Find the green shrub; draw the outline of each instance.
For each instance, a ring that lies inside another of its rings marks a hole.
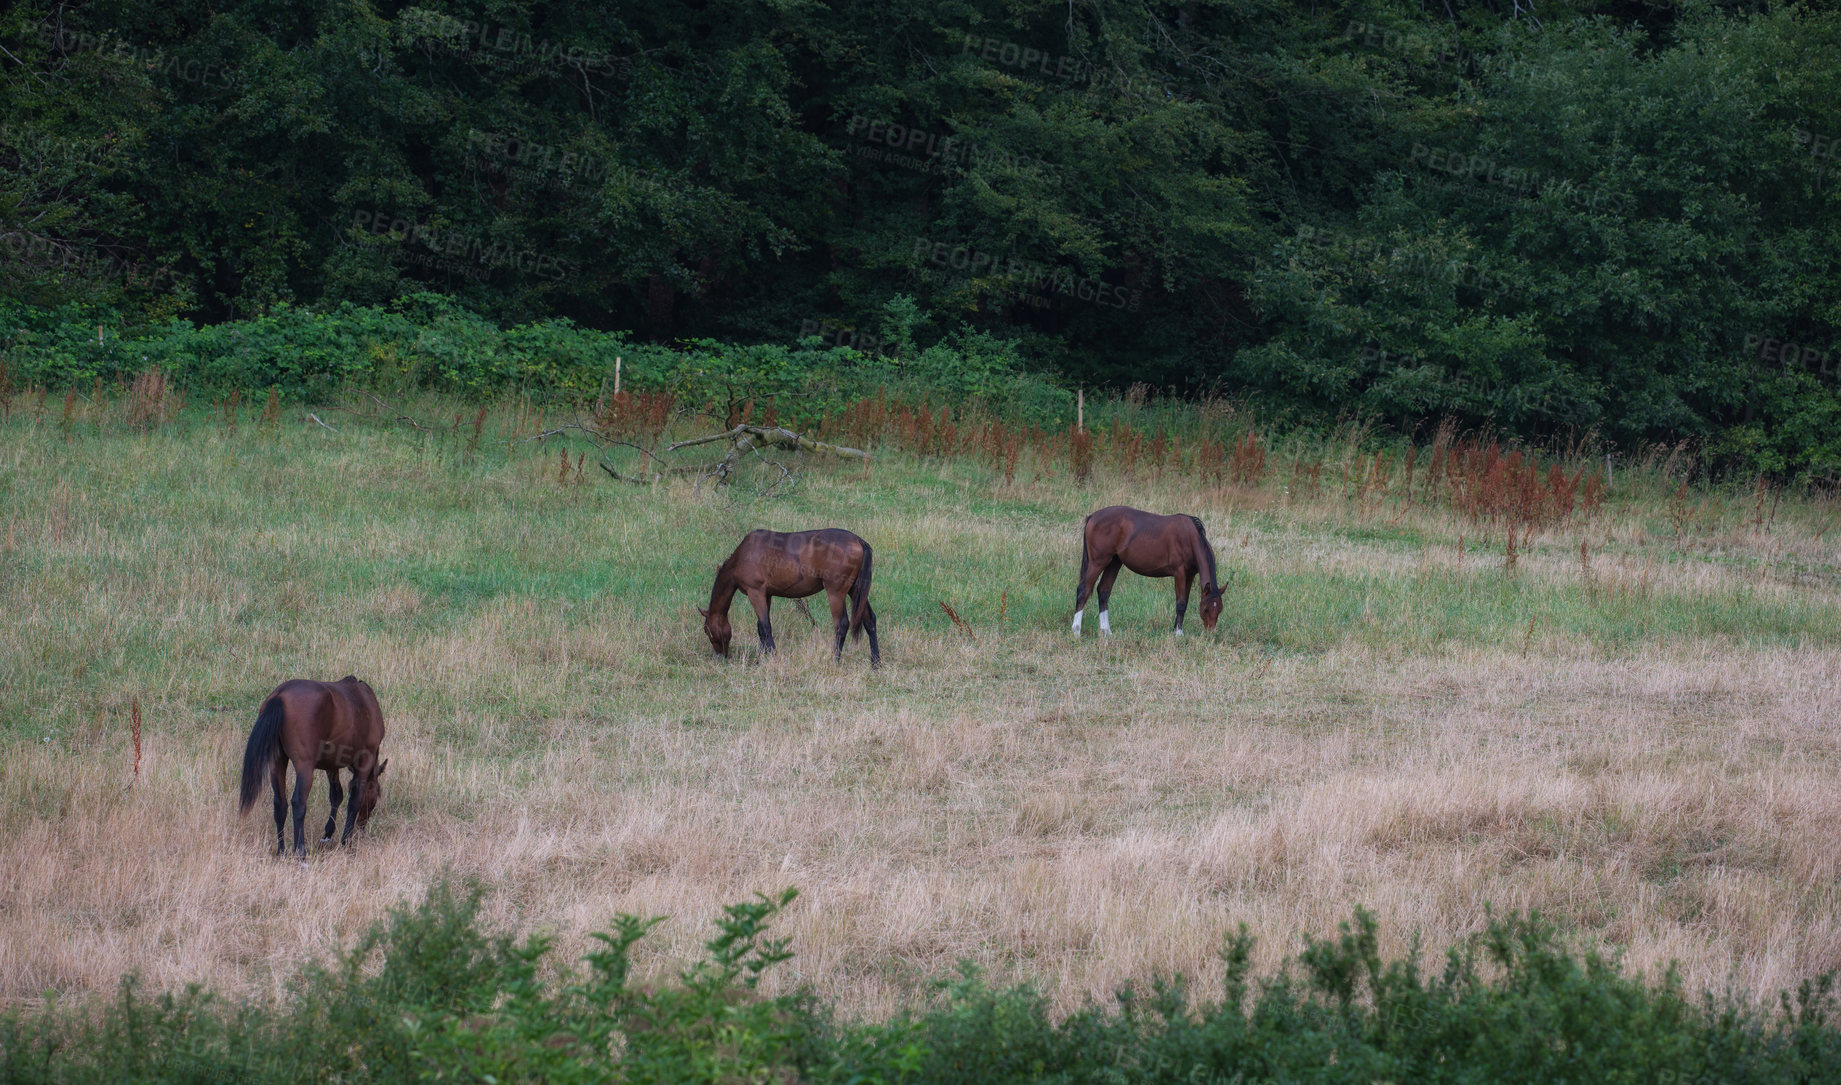
[[[483,932],[478,923],[480,888],[436,885],[421,905],[401,907],[330,967],[306,967],[281,1005],[231,1005],[197,989],[148,997],[130,976],[114,1001],[89,1009],[58,1006],[0,1015],[0,1081],[528,1081],[925,1083],[1078,1082],[1641,1082],[1670,1084],[1841,1080],[1841,1035],[1829,1021],[1833,991],[1827,980],[1807,984],[1773,1016],[1746,1011],[1738,1001],[1692,1001],[1672,975],[1653,986],[1623,974],[1614,961],[1563,949],[1553,928],[1535,918],[1497,920],[1482,936],[1450,952],[1437,975],[1423,974],[1417,956],[1383,961],[1373,918],[1360,910],[1335,939],[1309,942],[1293,968],[1256,985],[1249,976],[1252,943],[1243,930],[1225,943],[1226,984],[1216,998],[1194,998],[1182,979],[1160,979],[1055,1022],[1045,999],[1026,986],[992,987],[967,965],[918,1009],[883,1022],[842,1022],[804,993],[767,997],[756,989],[763,973],[789,956],[785,941],[766,938],[769,921],[795,897],[792,890],[726,908],[705,959],[667,985],[633,984],[631,950],[659,920],[619,916],[582,973],[542,979],[550,942]]]
[[[1047,425],[1066,415],[1071,396],[1042,377],[1027,374],[1009,345],[967,328],[905,361],[865,355],[847,347],[738,345],[698,339],[673,347],[629,342],[624,333],[595,332],[559,318],[503,329],[441,295],[422,293],[402,298],[387,309],[344,303],[322,312],[280,305],[261,317],[199,328],[180,320],[123,334],[113,313],[104,310],[35,308],[0,298],[0,341],[12,386],[59,388],[126,383],[145,368],[159,367],[182,389],[208,396],[276,389],[286,400],[325,401],[350,388],[392,393],[426,390],[480,399],[520,393],[540,402],[591,403],[608,388],[620,358],[624,388],[671,393],[684,403],[707,408],[754,400],[788,422],[812,422],[878,392],[952,404],[978,399],[1021,421]]]

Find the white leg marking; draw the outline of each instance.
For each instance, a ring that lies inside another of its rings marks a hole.
[[[1174,630],[1176,636],[1180,636],[1184,635],[1183,628],[1179,627]]]
[[[1081,634],[1082,630],[1082,621],[1084,613],[1084,609],[1077,610],[1072,623],[1072,631],[1077,636]]]
[[[1099,614],[1099,631],[1103,634],[1111,634],[1109,622],[1109,613],[1107,609],[1102,609]]]

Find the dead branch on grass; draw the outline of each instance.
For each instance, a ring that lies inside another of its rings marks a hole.
[[[692,475],[724,485],[732,481],[744,457],[774,448],[859,459],[868,462],[869,454],[862,450],[820,441],[780,426],[764,426],[741,423],[721,432],[675,442],[663,449],[665,454],[726,441],[730,446],[722,457],[712,462],[692,465],[665,466],[660,455],[641,449],[645,454],[660,463],[660,468],[648,477],[624,476],[604,461],[601,466],[611,476],[622,481],[651,484],[671,475]],[[795,476],[783,463],[762,457],[762,463],[778,469],[780,477],[769,489],[768,496],[776,496],[797,483]]]
[[[435,427],[426,424],[405,413],[375,394],[367,391],[365,395],[378,404],[382,410],[373,417],[388,417],[423,432],[431,432]]]

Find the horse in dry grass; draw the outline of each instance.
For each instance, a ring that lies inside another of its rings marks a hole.
[[[1173,577],[1175,581],[1175,634],[1181,635],[1192,580],[1202,582],[1201,617],[1206,630],[1213,630],[1222,608],[1222,591],[1218,584],[1215,557],[1200,519],[1187,515],[1161,515],[1123,506],[1108,506],[1089,515],[1084,522],[1080,574],[1076,592],[1072,632],[1081,635],[1085,601],[1097,582],[1100,633],[1110,634],[1107,604],[1121,566],[1146,577]]]
[[[763,654],[772,654],[775,646],[768,616],[773,596],[801,599],[823,590],[827,596],[834,624],[836,659],[840,660],[847,634],[869,634],[871,668],[880,666],[875,613],[867,600],[872,578],[872,549],[863,539],[848,531],[836,528],[787,533],[758,529],[750,532],[718,569],[708,608],[697,608],[705,620],[705,631],[717,656],[727,656],[733,634],[727,614],[736,591],[745,592],[757,616],[757,630]]]
[[[332,808],[320,843],[330,843],[344,794],[338,771],[350,767],[352,791],[340,844],[349,842],[355,827],[363,831],[381,798],[380,778],[388,764],[377,757],[384,730],[381,712],[371,687],[352,675],[332,683],[296,679],[281,683],[264,702],[246,745],[240,784],[240,812],[246,814],[256,800],[265,773],[270,780],[278,839],[277,856],[285,852],[285,821],[290,803],[284,798],[288,765],[294,766],[296,778],[292,801],[295,852],[304,862],[306,805],[315,770],[327,772]]]

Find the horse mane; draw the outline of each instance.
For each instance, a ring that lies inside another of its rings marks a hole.
[[[1215,556],[1209,542],[1203,522],[1196,516],[1191,515],[1187,517],[1193,522],[1197,530],[1208,565],[1209,583],[1219,588],[1219,582],[1216,567]]]
[[[717,606],[719,597],[727,590],[729,599],[733,598],[739,588],[739,580],[734,571],[736,553],[733,553],[718,566],[710,594],[710,607],[713,612]]]

